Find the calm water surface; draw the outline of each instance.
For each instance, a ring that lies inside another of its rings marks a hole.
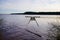
[[[57,15],[0,15],[0,19],[4,19],[8,25],[11,24],[9,25],[14,24],[22,28],[28,29],[29,30],[33,32],[40,34],[45,38],[44,36],[47,36],[44,34],[47,34],[47,30],[52,26],[48,23],[56,22],[56,18],[36,18],[37,23],[38,21],[39,27],[37,25],[35,21],[32,21],[28,24],[30,18],[26,18],[25,16],[34,16],[47,17],[57,17]],[[36,31],[37,31],[38,32],[36,32]]]

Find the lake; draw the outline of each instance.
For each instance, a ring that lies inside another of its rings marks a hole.
[[[48,32],[48,29],[52,27],[50,24],[50,23],[54,23],[57,22],[57,20],[56,17],[60,17],[60,15],[4,15],[4,14],[2,14],[0,15],[0,19],[3,19],[7,25],[12,25],[12,24],[15,25],[23,29],[26,29],[38,34],[40,34],[42,36],[43,40],[46,40],[46,37],[45,37]],[[28,24],[29,21],[30,20],[30,18],[27,18],[25,16],[40,16],[41,18],[36,18],[37,23],[35,21],[30,21],[30,23]],[[38,22],[38,25],[37,25]],[[59,18],[58,18],[60,20]],[[38,25],[40,25],[38,26]],[[44,17],[45,17],[45,18]],[[53,18],[54,17],[54,18]]]

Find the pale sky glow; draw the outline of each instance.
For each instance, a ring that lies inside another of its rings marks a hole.
[[[45,12],[52,11],[50,12],[55,11],[60,11],[60,0],[0,0],[0,14],[3,13],[9,13],[7,14],[14,12],[19,12],[32,11],[40,12],[43,11]]]

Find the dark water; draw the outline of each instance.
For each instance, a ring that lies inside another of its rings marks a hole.
[[[0,15],[0,19],[3,19],[7,25],[15,25],[19,27],[12,26],[12,29],[9,30],[8,33],[6,32],[5,37],[9,33],[10,30],[10,33],[12,33],[11,36],[13,36],[19,34],[23,36],[22,38],[26,38],[26,40],[35,40],[36,39],[36,40],[46,40],[46,34],[47,34],[49,28],[51,28],[51,25],[49,23],[56,22],[56,19],[53,18],[36,18],[37,22],[39,24],[39,27],[37,25],[35,21],[32,21],[28,24],[30,18],[27,18],[25,16],[41,16],[41,17],[56,17],[57,15]],[[26,29],[32,31],[32,32],[36,33],[42,36],[41,38],[36,36],[30,33],[26,32],[24,29]],[[17,34],[14,34],[15,31]],[[20,38],[17,38],[17,39],[13,39],[16,40]],[[19,29],[19,28],[22,28],[22,29]],[[28,36],[26,36],[26,33]],[[21,40],[24,40],[24,39],[21,39]],[[16,32],[18,31],[19,33]],[[12,35],[12,34],[14,34],[14,35]],[[34,39],[32,39],[34,37]],[[16,31],[16,30],[18,30]],[[20,32],[19,31],[20,30]],[[23,34],[25,34],[23,35]],[[8,36],[7,37],[8,38]],[[4,28],[5,28],[5,27]],[[25,36],[24,36],[25,35]],[[21,37],[20,37],[21,38]]]

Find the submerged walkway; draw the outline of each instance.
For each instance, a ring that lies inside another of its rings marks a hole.
[[[5,40],[43,40],[43,38],[41,36],[29,31],[24,29],[17,26],[3,26],[1,27],[2,33],[2,39]]]

